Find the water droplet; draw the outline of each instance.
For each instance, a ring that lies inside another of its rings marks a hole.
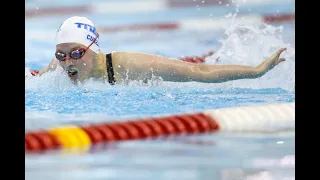
[[[234,54],[235,53],[231,51],[227,51],[227,55],[230,56]]]

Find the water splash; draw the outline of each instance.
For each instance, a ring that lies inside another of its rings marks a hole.
[[[284,41],[282,37],[284,36],[284,26],[274,26],[266,24],[258,24],[250,25],[234,24],[225,29],[226,38],[221,40],[222,47],[211,56],[206,58],[206,62],[212,64],[216,63],[223,64],[236,64],[256,66],[262,62],[262,60],[274,54],[279,48],[285,47],[288,49],[280,55],[287,60],[280,64],[263,76],[257,79],[240,80],[224,83],[232,87],[257,88],[282,88],[290,91],[294,91],[295,81],[295,50],[293,45]]]
[[[59,67],[54,71],[49,72],[45,73],[41,76],[31,76],[30,73],[30,68],[26,66],[25,71],[25,89],[28,90],[35,90],[40,89],[47,90],[51,89],[52,90],[64,90],[68,89],[77,88],[68,78],[63,71],[63,69]]]

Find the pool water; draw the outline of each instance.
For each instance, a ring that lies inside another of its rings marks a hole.
[[[247,179],[294,179],[295,147],[293,134],[286,134],[267,135],[251,134],[217,134],[213,135],[209,134],[205,134],[185,137],[181,136],[160,138],[155,140],[130,141],[119,143],[111,143],[107,145],[95,146],[88,150],[84,150],[76,152],[49,152],[46,154],[26,156],[26,176],[29,179],[96,179],[177,179]]]
[[[218,84],[212,84],[193,82],[180,83],[164,82],[156,78],[146,84],[141,82],[131,82],[114,86],[90,80],[83,85],[75,86],[58,70],[47,74],[41,77],[33,77],[26,79],[25,99],[26,131],[34,130],[69,124],[82,124],[119,121],[139,117],[162,116],[170,114],[196,112],[204,110],[282,102],[295,102],[295,68],[294,23],[290,23],[263,25],[246,25],[236,24],[227,28],[198,30],[184,29],[165,31],[148,31],[105,33],[100,35],[100,43],[103,52],[116,51],[132,51],[158,54],[170,57],[190,56],[195,55],[200,56],[210,50],[217,52],[205,60],[207,64],[222,63],[256,65],[263,59],[271,55],[280,47],[287,47],[287,51],[281,55],[287,60],[260,78],[254,79],[239,80]],[[26,168],[26,179],[38,180],[47,179],[83,179],[87,180],[110,179],[257,179],[294,179],[294,161],[295,151],[294,132],[283,132],[275,134],[263,134],[257,133],[247,134],[225,133],[162,137],[151,140],[142,140],[103,144],[86,149],[74,151],[53,151],[36,154],[26,154],[25,158]],[[53,36],[64,17],[50,17],[26,20],[26,74],[31,69],[38,69],[46,65],[51,61],[55,47]],[[104,18],[98,15],[91,14],[89,18],[97,21],[100,26],[110,25],[108,21],[103,23]],[[178,9],[183,12],[181,18],[177,13],[175,19],[182,18],[190,9]],[[153,18],[144,16],[140,21],[153,22]],[[45,26],[42,20],[52,20],[52,24]],[[135,21],[135,16],[127,17],[127,22]],[[170,13],[157,16],[170,19]],[[123,20],[115,21],[110,23],[124,24]],[[218,62],[214,61],[218,56],[222,60]],[[277,6],[284,11],[287,7]],[[215,15],[222,17],[226,14]]]

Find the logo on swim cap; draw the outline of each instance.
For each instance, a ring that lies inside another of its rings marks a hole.
[[[84,17],[75,16],[65,20],[60,26],[57,31],[56,38],[56,44],[67,43],[79,43],[85,46],[87,46],[93,41],[96,39],[95,43],[91,46],[90,45],[90,49],[97,53],[98,53],[99,49],[98,36],[99,38],[98,33],[93,23],[88,19]]]
[[[95,35],[97,36],[96,28],[95,27],[90,25],[91,24],[80,23],[82,22],[75,22],[77,23],[73,23],[77,25],[77,28],[84,28],[85,30],[89,30],[91,32]]]

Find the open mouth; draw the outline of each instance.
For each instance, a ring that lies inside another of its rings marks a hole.
[[[67,70],[68,75],[71,76],[75,76],[78,72],[78,71],[74,69],[71,69]]]
[[[67,74],[71,77],[72,77],[78,74],[78,71],[76,69],[75,70],[71,64],[66,70]]]

